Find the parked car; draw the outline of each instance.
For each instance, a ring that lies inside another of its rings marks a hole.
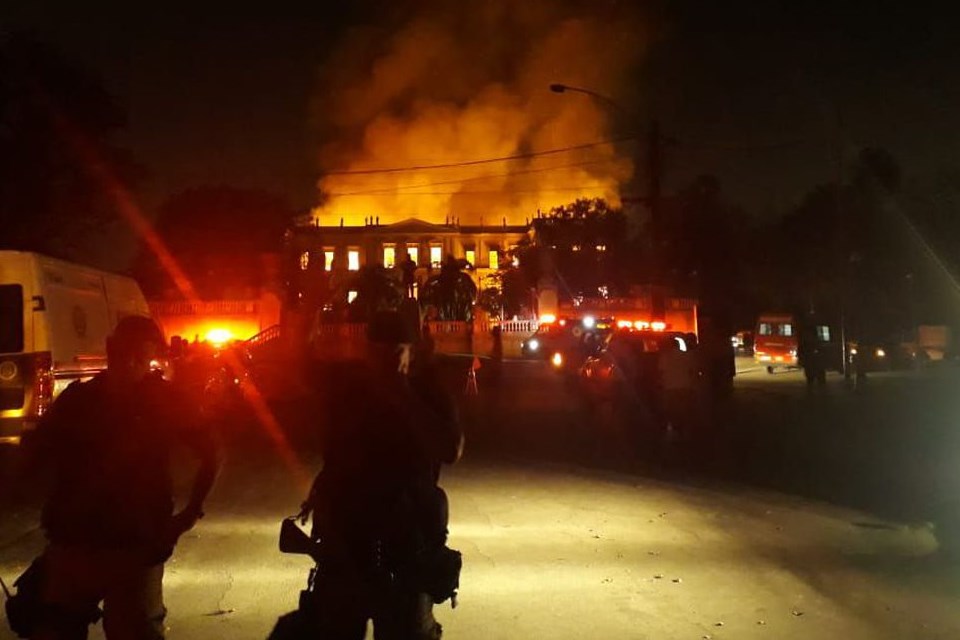
[[[735,355],[740,356],[752,356],[754,352],[754,339],[752,331],[740,331],[731,337],[731,343],[734,349]]]
[[[914,368],[924,359],[925,354],[922,354],[907,344],[898,343],[894,341],[864,341],[858,342],[850,341],[847,348],[848,366],[852,367],[854,374],[858,371],[865,373],[878,371],[903,370]]]

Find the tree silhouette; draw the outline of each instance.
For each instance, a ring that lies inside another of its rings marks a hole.
[[[448,255],[441,265],[439,273],[429,278],[420,291],[420,297],[421,306],[431,306],[436,309],[438,320],[459,320],[464,321],[472,319],[472,308],[477,296],[477,288],[470,276],[462,270],[467,268],[466,260],[458,260]]]
[[[170,251],[187,274],[201,296],[214,298],[227,297],[238,290],[261,287],[264,283],[264,273],[260,258],[261,254],[280,251],[284,231],[294,216],[294,212],[282,198],[263,191],[224,186],[204,186],[183,191],[172,196],[160,207],[156,230]],[[170,290],[171,283],[166,273],[161,270],[153,255],[144,247],[139,257],[137,271],[146,289],[152,292]]]
[[[896,331],[906,328],[911,321],[907,302],[917,287],[917,273],[920,250],[910,232],[912,223],[898,204],[901,170],[895,159],[883,149],[864,148],[850,169],[850,182],[843,184],[819,185],[812,189],[796,209],[783,218],[778,227],[779,267],[785,288],[795,294],[794,304],[807,308],[843,308],[848,330],[855,339],[883,338]]]
[[[124,112],[94,75],[69,63],[57,51],[21,34],[0,36],[0,212],[0,248],[34,250],[74,260],[108,265],[118,252],[113,235],[125,229],[125,222],[117,215],[111,191],[119,186],[128,188],[144,175],[128,153],[113,144],[109,138],[126,124]]]
[[[625,288],[630,279],[630,269],[636,254],[628,240],[626,220],[621,210],[613,208],[603,199],[579,199],[572,203],[554,208],[544,217],[535,219],[536,244],[521,246],[518,257],[527,279],[535,282],[544,276],[558,279],[562,294],[568,297],[580,295],[596,297],[601,286],[612,292]]]
[[[398,310],[404,297],[400,285],[387,269],[379,264],[363,266],[357,273],[355,277],[348,281],[343,288],[357,292],[357,298],[348,306],[348,319],[353,322],[368,322],[377,312]],[[345,291],[338,291],[333,294],[339,299],[345,299]]]

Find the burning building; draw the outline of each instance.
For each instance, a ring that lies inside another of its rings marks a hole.
[[[410,256],[423,273],[450,256],[467,261],[478,284],[501,265],[512,247],[531,234],[530,218],[579,198],[602,198],[618,206],[621,186],[633,179],[636,134],[630,121],[610,104],[632,100],[627,87],[649,39],[651,21],[623,2],[578,3],[553,1],[460,3],[427,0],[383,19],[382,24],[366,24],[349,32],[321,69],[312,105],[313,127],[319,139],[319,203],[289,235],[287,251],[303,270],[322,265],[322,272],[353,271],[376,263],[392,269]],[[616,98],[607,102],[583,94],[559,96],[548,88],[557,81],[590,88],[597,95]]]

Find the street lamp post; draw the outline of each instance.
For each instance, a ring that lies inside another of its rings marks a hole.
[[[616,101],[605,95],[589,89],[567,85],[560,83],[554,83],[549,85],[550,90],[555,93],[561,93],[570,92],[581,93],[590,96],[623,115],[627,115],[628,111]]]
[[[651,120],[647,143],[648,186],[646,200],[650,215],[650,228],[653,251],[654,279],[656,284],[660,284],[662,269],[661,261],[663,257],[661,219],[662,212],[661,201],[661,186],[662,182],[664,149],[668,141],[663,137],[658,120]],[[557,83],[553,83],[548,86],[553,93],[575,92],[587,95],[622,115],[628,115],[629,111],[612,98],[590,89]],[[654,315],[662,316],[664,312],[662,296],[654,295]]]

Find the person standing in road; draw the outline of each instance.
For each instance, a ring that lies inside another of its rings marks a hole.
[[[822,346],[813,331],[805,329],[799,335],[797,352],[798,364],[803,368],[808,390],[812,392],[815,387],[826,388],[826,364]]]
[[[327,417],[322,446],[324,464],[300,515],[313,515],[312,538],[318,541],[322,560],[308,610],[300,609],[322,636],[342,640],[363,639],[368,621],[372,619],[378,640],[437,640],[442,632],[432,613],[432,605],[454,596],[459,573],[459,553],[446,548],[447,502],[445,493],[437,486],[441,466],[459,460],[464,442],[452,401],[439,382],[432,362],[416,362],[410,329],[398,313],[380,312],[371,320],[368,330],[368,351],[365,360],[338,363],[317,386],[326,396]]]
[[[673,337],[663,343],[658,353],[657,365],[662,396],[663,415],[668,427],[687,440],[692,437],[698,404],[697,391],[699,383],[699,368],[695,356],[689,352],[683,339],[679,337]]]
[[[52,485],[43,508],[42,525],[49,544],[34,565],[38,570],[38,606],[29,637],[37,640],[86,639],[88,626],[100,617],[99,603],[103,603],[103,625],[107,640],[164,638],[163,569],[180,536],[191,529],[202,516],[203,503],[213,485],[218,467],[218,453],[210,434],[201,428],[198,412],[151,369],[151,363],[161,357],[165,341],[153,319],[127,316],[119,322],[107,343],[108,369],[87,382],[70,384],[42,418],[36,430],[24,438],[26,471],[47,467],[52,471]],[[171,479],[171,454],[179,444],[192,451],[200,463],[187,504],[176,514]]]

